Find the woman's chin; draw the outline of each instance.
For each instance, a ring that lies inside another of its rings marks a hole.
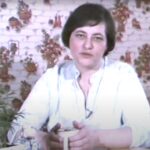
[[[81,67],[84,68],[90,69],[95,68],[96,65],[91,63],[87,63],[89,62],[85,63],[81,63],[83,64],[79,66],[83,66]]]

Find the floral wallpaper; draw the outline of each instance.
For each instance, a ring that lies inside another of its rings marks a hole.
[[[0,89],[2,89],[0,93],[0,100],[7,101],[12,105],[13,109],[18,110],[28,95],[36,81],[44,71],[39,74],[40,66],[40,62],[43,61],[43,65],[45,63],[46,67],[45,69],[53,66],[58,63],[60,59],[71,59],[66,48],[61,45],[60,40],[60,32],[63,26],[63,24],[69,13],[72,11],[68,9],[67,16],[57,12],[51,17],[47,18],[46,22],[49,29],[42,27],[41,30],[41,39],[39,42],[35,42],[35,50],[33,54],[28,51],[19,57],[17,53],[21,53],[22,49],[19,40],[8,40],[9,47],[1,44],[0,47]],[[139,20],[129,6],[129,1],[126,0],[122,1],[116,0],[113,6],[110,10],[116,22],[117,28],[117,43],[122,43],[125,35],[128,30],[127,26],[130,22],[132,29],[142,32],[142,26]],[[150,85],[150,43],[147,42],[140,45],[136,50],[136,57],[132,58],[132,52],[127,48],[125,52],[119,54],[119,59],[128,63],[134,66],[139,76],[143,83]],[[16,32],[16,34],[22,34],[22,30],[32,25],[31,21],[33,17],[37,19],[38,15],[34,15],[34,10],[32,10],[31,4],[26,2],[27,1],[19,0],[17,2],[16,14],[9,17],[5,28],[9,37],[9,32]],[[134,2],[137,9],[142,9],[144,15],[150,15],[150,5],[149,1],[143,0],[138,0]],[[16,62],[16,58],[19,63],[17,64],[22,70],[19,76],[24,75],[24,77],[18,82],[18,71],[16,74],[14,67]],[[0,2],[0,13],[2,13],[8,9],[9,2]],[[54,4],[52,0],[43,0],[43,5],[48,5],[44,7],[52,8]],[[16,84],[20,84],[16,90],[18,94],[15,94],[12,84]],[[40,56],[40,61],[36,59],[34,53]],[[56,32],[54,31],[59,31],[54,37],[51,33]],[[28,39],[31,37],[27,34],[24,38]],[[29,81],[29,77],[33,81],[31,82]],[[150,26],[149,26],[147,30],[150,30]],[[135,17],[130,18],[131,15]],[[33,31],[36,32],[36,30]]]

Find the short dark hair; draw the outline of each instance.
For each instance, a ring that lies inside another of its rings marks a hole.
[[[71,34],[76,28],[86,26],[92,26],[96,25],[100,23],[104,23],[106,26],[106,32],[107,44],[107,48],[104,54],[105,57],[110,51],[112,51],[115,45],[116,38],[115,40],[116,33],[115,24],[111,14],[109,10],[106,9],[106,8],[99,4],[93,3],[85,3],[78,7],[71,13],[66,22],[63,29],[62,34],[62,41],[66,47],[69,47],[69,42]]]

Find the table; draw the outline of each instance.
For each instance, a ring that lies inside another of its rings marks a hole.
[[[128,149],[109,149],[112,150],[150,150],[150,149],[142,148],[132,148]]]
[[[14,146],[5,148],[0,148],[0,150],[26,150],[24,145],[16,145],[18,146]],[[142,148],[134,148],[130,149],[108,149],[111,150],[150,150],[150,149]]]
[[[16,145],[18,146],[13,146],[4,148],[0,148],[0,150],[26,150],[24,145]]]

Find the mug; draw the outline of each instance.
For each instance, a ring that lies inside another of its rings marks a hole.
[[[63,150],[69,150],[69,139],[68,141],[69,137],[70,137],[76,134],[78,131],[77,129],[73,129],[67,130],[63,129],[59,129],[58,131],[58,135],[62,137],[63,137],[64,141],[63,142]]]

